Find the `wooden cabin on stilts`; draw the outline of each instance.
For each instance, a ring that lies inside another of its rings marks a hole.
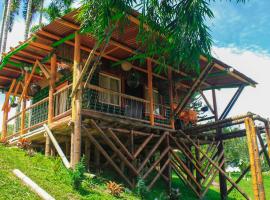
[[[202,55],[200,61],[201,70],[199,75],[179,67],[167,66],[167,70],[157,74],[155,68],[160,64],[153,58],[146,58],[144,63],[136,61],[130,62],[125,61],[142,49],[136,42],[136,36],[138,32],[139,21],[135,16],[129,15],[130,22],[126,25],[123,33],[117,30],[113,34],[108,44],[95,48],[95,38],[80,33],[80,25],[75,21],[76,10],[45,26],[19,45],[3,55],[0,67],[0,88],[5,94],[5,100],[2,108],[3,114],[2,139],[14,145],[22,138],[31,141],[32,145],[47,156],[60,155],[65,165],[72,168],[80,161],[81,157],[85,155],[87,167],[92,171],[103,169],[110,167],[129,187],[134,188],[138,179],[143,179],[151,190],[160,179],[166,182],[170,191],[173,174],[183,181],[199,199],[203,199],[216,177],[219,175],[221,199],[225,199],[232,190],[237,190],[246,200],[251,198],[237,185],[247,172],[251,170],[255,199],[265,199],[259,155],[264,154],[269,165],[270,163],[270,140],[269,121],[253,113],[232,117],[227,117],[244,88],[250,86],[254,87],[257,83],[248,77],[222,62],[214,58],[210,62]],[[238,137],[247,137],[250,159],[250,165],[236,181],[231,179],[225,171],[225,156],[223,146],[223,141]],[[235,93],[222,113],[218,113],[218,104],[215,91],[226,88],[236,89]],[[196,94],[201,96],[210,113],[207,117],[198,117],[196,111],[190,107]],[[244,129],[224,134],[223,128],[243,123]],[[12,110],[20,104],[22,109],[16,115]],[[261,138],[261,134],[266,134],[267,144]],[[257,121],[263,122],[264,126],[255,125]],[[205,91],[212,91],[212,95],[205,95]]]

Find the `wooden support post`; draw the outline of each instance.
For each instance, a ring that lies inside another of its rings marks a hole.
[[[74,124],[73,129],[71,134],[72,136],[72,142],[71,140],[72,145],[71,148],[73,152],[72,151],[71,158],[71,165],[73,169],[77,163],[79,163],[81,155],[81,116],[82,92],[81,83],[76,93],[72,98],[72,120]],[[75,83],[76,83],[81,73],[81,69],[80,62],[81,58],[80,53],[80,48],[81,44],[80,40],[80,36],[78,32],[76,32],[75,35],[74,57],[73,76],[73,86],[71,87],[75,87]]]
[[[22,93],[21,99],[22,97],[22,102],[20,102],[22,106],[21,109],[22,109],[21,118],[21,126],[20,135],[23,135],[24,133],[25,125],[26,109],[26,98],[25,98],[27,93],[26,91],[23,95]],[[25,76],[25,85],[27,84],[28,80],[28,74],[26,71]]]
[[[148,74],[147,72],[148,78],[148,89],[149,105],[149,113],[150,125],[154,125],[154,107],[153,90],[153,83],[152,68],[152,64],[150,59],[147,59],[147,70]]]
[[[51,56],[51,60],[50,83],[49,81],[50,87],[49,92],[48,109],[48,122],[49,126],[53,121],[54,113],[54,94],[53,96],[55,89],[56,75],[56,71],[57,59],[56,54],[53,54],[52,58]],[[48,136],[46,136],[45,149],[45,156],[49,156],[52,149],[51,148],[51,144],[50,140]]]
[[[227,183],[226,178],[223,173],[219,172],[220,191],[221,199],[222,200],[226,200],[227,198]],[[219,117],[218,116],[217,104],[216,93],[214,89],[212,91],[213,104],[215,116],[215,121],[218,121]],[[220,154],[224,154],[224,149],[222,140],[221,140],[218,146],[218,150],[217,154],[220,155]],[[221,130],[222,129],[218,128],[216,130],[217,135],[219,135],[221,134]],[[224,155],[220,158],[219,165],[221,164],[221,163],[224,159]],[[225,171],[225,164],[221,165],[221,169],[224,171]]]
[[[169,86],[169,90],[170,106],[170,114],[171,112],[170,120],[171,128],[174,129],[175,129],[174,121],[174,117],[173,113],[174,109],[174,105],[173,90],[172,72],[172,69],[170,68],[168,68],[168,74]]]
[[[8,107],[9,104],[6,104],[8,105],[4,108],[3,113],[2,129],[2,134],[1,139],[5,139],[7,136],[8,124],[7,124],[9,109],[8,110],[9,105]]]
[[[265,195],[263,182],[261,169],[259,153],[256,135],[256,128],[254,122],[251,118],[246,118],[245,121],[246,132],[247,136],[247,140],[249,152],[250,162],[252,179],[253,189],[255,200],[265,200]]]

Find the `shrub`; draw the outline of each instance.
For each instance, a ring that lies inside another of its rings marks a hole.
[[[84,173],[86,172],[85,161],[84,155],[81,160],[75,167],[74,171],[72,173],[72,185],[74,189],[78,190],[81,186],[82,183],[85,178],[85,177]]]
[[[145,199],[147,194],[148,194],[148,189],[146,185],[144,180],[141,178],[139,178],[136,186],[136,191],[139,196],[143,199]]]
[[[169,195],[169,199],[172,200],[179,200],[181,195],[179,191],[179,189],[176,189],[172,188],[170,194]]]
[[[120,197],[120,195],[124,190],[124,189],[121,184],[118,184],[114,182],[110,181],[107,183],[107,189],[111,192],[109,193],[116,197]]]

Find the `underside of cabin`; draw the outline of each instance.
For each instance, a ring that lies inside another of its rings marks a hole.
[[[15,144],[23,139],[30,141],[32,146],[44,152],[46,156],[59,154],[66,166],[73,168],[80,160],[82,155],[85,155],[87,167],[92,171],[110,167],[119,175],[128,186],[135,187],[138,178],[142,178],[151,189],[160,178],[168,183],[168,189],[170,189],[172,174],[176,174],[194,193],[199,199],[203,198],[217,175],[219,175],[221,198],[224,199],[235,188],[247,199],[250,199],[237,184],[250,168],[254,178],[262,176],[259,164],[259,156],[264,153],[269,164],[270,147],[269,122],[253,113],[227,118],[232,108],[243,90],[247,86],[256,86],[256,82],[224,63],[214,58],[209,62],[203,55],[200,60],[201,70],[199,75],[194,72],[187,72],[183,67],[175,68],[168,66],[166,70],[156,74],[156,69],[159,64],[154,58],[148,58],[143,62],[136,61],[128,62],[128,58],[143,50],[136,42],[139,22],[135,16],[129,16],[130,23],[125,27],[124,33],[115,31],[108,45],[94,50],[95,39],[88,35],[80,34],[80,25],[76,23],[74,16],[76,12],[72,12],[39,30],[27,40],[4,55],[0,67],[0,86],[6,96],[3,108],[3,116],[2,139],[6,140],[11,144]],[[247,137],[250,151],[251,165],[242,174],[237,181],[233,181],[225,172],[225,157],[223,147],[223,141],[238,137]],[[217,105],[216,90],[231,89],[237,89],[223,113],[218,114]],[[190,105],[195,101],[194,94],[199,94],[207,108],[194,111]],[[255,195],[262,199],[264,194],[262,179],[257,178],[253,187]],[[244,129],[228,133],[223,132],[223,128],[229,127],[243,123]],[[261,139],[261,134],[266,134],[266,145]],[[211,91],[211,100],[205,95],[205,91]],[[262,122],[263,126],[255,125],[256,121]],[[259,138],[261,149],[259,149],[256,137]]]

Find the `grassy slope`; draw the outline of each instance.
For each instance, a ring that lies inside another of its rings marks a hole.
[[[0,200],[9,199],[15,200],[24,199],[40,199],[27,188],[21,184],[21,182],[13,175],[11,171],[16,168],[20,169],[24,173],[57,199],[73,200],[78,199],[117,199],[110,195],[106,189],[105,181],[101,178],[97,179],[88,180],[83,184],[83,188],[79,191],[74,191],[71,185],[71,180],[70,175],[66,169],[62,165],[60,159],[46,158],[42,155],[38,154],[32,157],[27,156],[24,151],[16,148],[7,148],[0,145]],[[176,188],[180,186],[181,199],[190,200],[197,199],[187,187],[183,185],[179,179],[173,176],[173,182],[172,186]],[[148,199],[152,199],[163,196],[165,186],[163,183],[159,182],[149,195]],[[239,186],[250,196],[252,196],[251,180],[247,181],[242,181]],[[205,199],[219,199],[219,192],[217,188],[212,187],[206,195]],[[265,176],[264,181],[265,185],[266,197],[270,198],[270,176]],[[122,196],[122,199],[140,199],[127,190]],[[231,193],[229,200],[237,199],[237,200],[242,198],[236,191]]]
[[[39,154],[32,157],[27,156],[24,151],[16,148],[7,148],[0,145],[0,193],[1,191],[0,199],[11,199],[15,200],[22,199],[40,199],[31,192],[26,187],[21,184],[19,180],[15,178],[11,171],[16,168],[19,169],[49,193],[57,199],[69,200],[82,199],[105,199],[109,200],[113,199],[117,199],[110,195],[106,190],[106,186],[104,181],[96,180],[89,180],[85,183],[80,191],[74,191],[71,185],[71,180],[70,175],[66,169],[62,166],[61,161],[57,159],[47,158]],[[139,199],[131,194],[126,192],[121,196],[125,199]]]

